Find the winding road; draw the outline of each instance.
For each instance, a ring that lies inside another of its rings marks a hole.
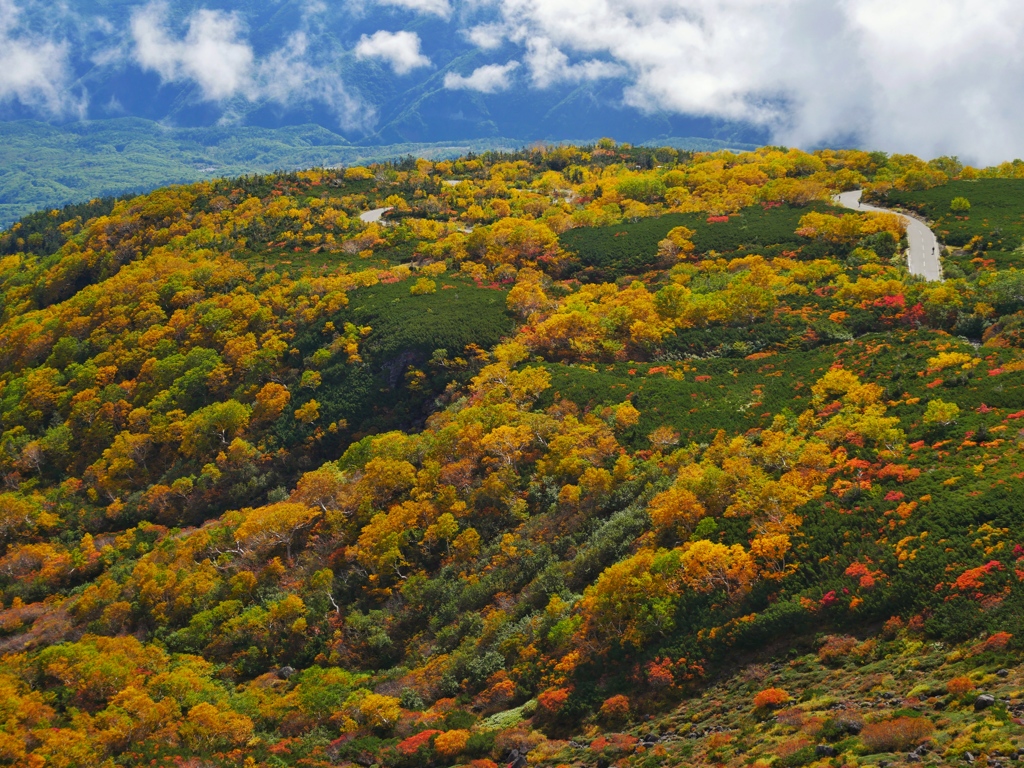
[[[919,220],[903,214],[899,214],[907,223],[907,236],[909,244],[908,268],[911,274],[921,276],[930,281],[942,281],[942,276],[940,259],[941,247],[933,232]],[[838,194],[835,199],[841,206],[858,211],[870,211],[886,213],[896,213],[891,210],[874,206],[861,202],[862,190],[855,190]]]
[[[390,207],[369,210],[359,215],[360,220],[366,223],[380,222],[384,213],[393,209]]]

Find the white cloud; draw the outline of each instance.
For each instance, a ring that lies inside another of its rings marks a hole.
[[[376,0],[381,5],[399,7],[419,13],[437,15],[446,19],[450,17],[452,12],[452,7],[447,0]]]
[[[157,72],[164,82],[194,82],[199,87],[203,100],[221,102],[241,97],[249,101],[269,101],[284,105],[308,102],[321,102],[331,108],[345,129],[366,128],[373,119],[373,111],[356,96],[349,92],[338,75],[329,69],[315,66],[308,61],[310,45],[308,35],[302,31],[291,34],[284,46],[260,59],[245,37],[245,26],[237,14],[202,9],[189,16],[185,36],[177,39],[167,25],[167,6],[162,3],[152,3],[136,11],[131,20],[134,60],[144,69]],[[306,7],[316,10],[316,2]]]
[[[373,122],[374,110],[346,88],[342,80],[330,69],[313,66],[307,61],[309,42],[307,34],[303,32],[296,32],[289,37],[286,45],[258,63],[255,68],[255,78],[259,96],[284,105],[315,101],[326,104],[338,118],[342,127],[346,129],[365,129]]]
[[[85,97],[77,97],[69,90],[71,77],[68,61],[69,52],[67,43],[55,41],[35,34],[22,28],[19,7],[11,0],[0,0],[0,102],[17,101],[25,106],[38,109],[53,116],[60,116],[70,113],[82,114],[85,108]]]
[[[483,66],[469,75],[447,74],[445,87],[495,93],[515,86],[541,88],[611,78],[621,82],[621,103],[645,110],[742,121],[763,129],[775,142],[805,146],[852,141],[866,147],[931,156],[952,152],[971,162],[989,163],[1024,155],[1024,9],[1020,0],[449,0],[299,0],[294,25],[306,31],[288,37],[278,50],[255,49],[241,13],[201,10],[188,15],[180,28],[170,23],[166,5],[130,0],[128,18],[87,16],[66,0],[0,0],[0,103],[18,102],[47,115],[81,114],[86,101],[74,70],[89,66],[112,67],[132,62],[170,82],[195,85],[197,97],[229,107],[232,100],[286,104],[319,102],[331,105],[343,126],[365,124],[370,111],[338,77],[338,62],[317,58],[327,47],[318,40],[339,7],[353,17],[371,18],[388,6],[448,21],[473,47],[492,52],[515,48],[510,64]],[[428,64],[420,38],[410,31],[370,35],[356,42],[356,56],[381,58],[399,75]],[[440,53],[430,53],[436,64],[444,66]],[[511,76],[518,65],[525,76]]]
[[[507,30],[503,25],[491,23],[489,24],[481,24],[463,31],[464,37],[475,46],[484,50],[492,50],[501,46],[507,34]]]
[[[318,78],[319,72],[305,61],[308,48],[308,39],[305,33],[298,32],[290,36],[285,46],[273,53],[255,68],[256,80],[262,82],[264,95],[274,101],[286,104],[297,95],[305,92],[310,83]]]
[[[533,83],[540,88],[546,88],[562,82],[577,82],[611,78],[623,75],[626,71],[622,65],[593,59],[570,65],[568,56],[546,38],[535,38],[528,41],[525,62],[530,71]]]
[[[470,90],[490,94],[506,90],[510,87],[509,74],[520,66],[519,62],[513,61],[503,65],[487,65],[477,68],[469,76],[464,76],[451,72],[447,73],[444,79],[444,88],[451,90]]]
[[[186,36],[180,40],[173,37],[166,24],[167,6],[162,3],[154,3],[136,11],[131,20],[135,60],[144,69],[156,71],[165,82],[193,81],[199,86],[206,100],[219,101],[240,95],[253,98],[256,90],[253,78],[255,57],[252,47],[242,37],[245,28],[238,14],[202,9],[190,16]]]
[[[327,4],[322,0],[306,0],[303,6],[302,13],[303,17],[306,19],[323,14],[328,10]]]
[[[92,26],[99,32],[105,35],[113,35],[117,30],[115,24],[105,17],[95,17],[91,19]]]
[[[370,36],[363,35],[354,50],[358,59],[379,58],[388,62],[396,74],[405,75],[417,68],[430,66],[430,60],[420,52],[421,40],[417,34],[406,31],[394,33],[382,30]]]
[[[614,76],[613,64],[626,79],[624,102],[637,108],[744,121],[766,128],[778,142],[808,145],[853,138],[865,146],[930,156],[951,151],[976,161],[991,162],[1024,154],[1024,48],[1024,7],[1016,0],[778,0],[526,0],[504,0],[500,5],[502,35],[525,49],[525,61],[535,85],[542,87],[561,81]],[[495,36],[469,30],[466,34],[493,48]]]

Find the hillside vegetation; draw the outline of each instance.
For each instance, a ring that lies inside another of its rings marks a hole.
[[[0,236],[0,765],[39,766],[300,766],[835,765],[1010,759],[1022,745],[1024,603],[1024,277],[1007,237],[972,241],[973,266],[938,284],[907,275],[900,217],[832,209],[833,193],[862,185],[874,196],[924,206],[975,183],[971,212],[1013,195],[1024,168],[962,169],[957,162],[851,151],[707,153],[629,147],[605,140],[596,145],[210,181],[31,215]],[[362,223],[360,212],[390,206],[381,223]]]

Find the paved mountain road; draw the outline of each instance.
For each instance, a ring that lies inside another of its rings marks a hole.
[[[910,246],[908,261],[908,268],[911,274],[922,276],[929,281],[942,281],[940,257],[941,247],[933,232],[919,220],[903,214],[898,214],[908,223],[907,235]],[[854,210],[896,213],[891,210],[874,206],[861,202],[861,190],[840,193],[835,198],[840,205]]]
[[[384,213],[393,209],[390,207],[369,210],[359,215],[360,220],[366,223],[380,222]]]

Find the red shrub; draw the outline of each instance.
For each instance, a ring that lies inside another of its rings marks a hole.
[[[590,743],[590,749],[595,752],[602,752],[608,755],[628,754],[632,752],[639,740],[638,738],[629,734],[609,734],[600,736]]]
[[[753,703],[755,708],[764,709],[775,709],[789,702],[790,698],[789,694],[784,690],[779,688],[771,687],[761,691],[754,696]]]
[[[671,660],[665,658],[652,661],[648,663],[645,670],[648,683],[654,688],[661,689],[672,687],[675,683]]]
[[[783,725],[794,728],[800,728],[804,725],[805,719],[805,712],[797,707],[793,707],[778,711],[776,714],[776,722]]]
[[[1002,563],[996,560],[993,560],[982,566],[966,570],[958,576],[954,583],[954,588],[960,591],[969,591],[980,590],[984,588],[984,577],[994,571],[1000,571],[1005,569]]]
[[[543,692],[538,697],[538,704],[545,710],[552,714],[556,713],[563,707],[567,700],[569,695],[569,690],[560,688]]]
[[[820,661],[825,664],[841,663],[845,658],[851,654],[857,645],[856,639],[849,636],[828,636],[818,652],[818,656]]]
[[[804,738],[797,738],[784,743],[779,746],[776,751],[777,756],[781,762],[785,763],[787,758],[791,757],[810,746],[810,742]]]
[[[900,616],[894,616],[888,619],[883,627],[882,635],[887,638],[894,638],[904,626],[904,622]]]
[[[861,732],[860,737],[865,746],[872,752],[901,752],[911,749],[929,736],[934,730],[933,724],[925,718],[909,717],[900,717],[892,720],[866,724]]]
[[[960,696],[974,689],[975,685],[969,677],[965,676],[959,676],[953,678],[947,682],[946,689],[949,694],[956,696]]]
[[[406,739],[397,744],[396,748],[399,753],[405,756],[412,756],[421,748],[425,746],[429,746],[431,739],[443,731],[438,730],[425,730]]]
[[[623,720],[628,717],[630,710],[630,703],[628,697],[620,694],[611,697],[605,700],[600,709],[600,713],[604,719],[611,722],[615,722]]]
[[[514,700],[516,691],[515,684],[504,671],[492,675],[488,682],[488,688],[479,694],[473,702],[476,707],[485,712],[495,712],[505,708]]]
[[[1000,651],[1005,650],[1013,636],[1012,634],[1004,631],[1000,631],[993,634],[980,644],[977,650],[982,652],[989,651]]]
[[[720,748],[733,741],[733,735],[726,733],[714,733],[709,737],[707,747],[711,750]]]

